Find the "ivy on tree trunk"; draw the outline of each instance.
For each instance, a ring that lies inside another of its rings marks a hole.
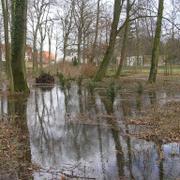
[[[27,0],[12,0],[12,18],[11,41],[12,45],[11,50],[12,68],[14,83],[14,91],[17,92],[28,92],[29,90],[27,84],[25,72],[25,54],[26,34],[26,28],[27,8]]]

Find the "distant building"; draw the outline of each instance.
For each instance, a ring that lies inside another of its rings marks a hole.
[[[140,66],[149,67],[151,64],[151,55],[141,55],[139,56],[128,56],[125,61],[124,64],[126,66],[132,67],[135,66]],[[159,66],[161,66],[165,64],[165,57],[163,56],[159,56]],[[120,62],[120,57],[117,57],[118,65]]]
[[[42,60],[44,64],[46,64],[53,63],[55,60],[55,56],[52,52],[50,55],[48,51],[43,51],[42,54]],[[50,62],[49,63],[49,61],[50,61]]]
[[[126,65],[129,66],[143,66],[144,62],[144,57],[142,56],[129,56],[131,57],[127,57],[126,60]]]
[[[77,50],[75,49],[67,49],[66,52],[66,61],[72,61],[72,59],[76,57],[77,59]]]
[[[32,59],[32,48],[28,45],[26,45],[25,59],[25,61],[31,61]],[[0,44],[1,52],[0,50],[1,53],[2,61],[6,61],[5,56],[5,45],[4,44]]]
[[[30,45],[26,45],[25,57],[25,61],[28,62],[32,62],[33,58],[33,50],[31,46]],[[50,58],[49,57],[49,52],[47,51],[43,51],[42,56],[43,56],[43,60],[42,58],[44,64],[48,64],[50,59],[51,63],[52,62],[56,61],[55,60],[55,56],[52,52],[50,55]],[[0,44],[1,53],[2,61],[5,61],[5,46],[4,44]],[[40,52],[39,54],[39,51],[37,55],[38,61],[39,61]]]

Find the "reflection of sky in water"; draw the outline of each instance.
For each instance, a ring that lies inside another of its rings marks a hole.
[[[34,180],[55,179],[59,179],[60,175],[57,173],[60,171],[68,174],[83,177],[92,177],[99,179],[115,180],[124,175],[129,179],[145,180],[174,179],[180,176],[180,145],[176,144],[161,145],[161,142],[149,142],[131,137],[123,136],[127,131],[132,132],[138,131],[138,129],[125,125],[125,116],[134,116],[138,115],[152,103],[157,102],[161,106],[170,100],[179,99],[179,94],[168,94],[164,92],[150,93],[146,93],[139,95],[133,93],[119,94],[115,100],[112,113],[111,104],[106,103],[99,94],[95,93],[94,97],[90,96],[87,90],[83,89],[81,95],[78,94],[79,89],[75,84],[70,89],[63,92],[58,86],[49,91],[42,91],[39,89],[33,89],[28,101],[27,112],[28,126],[30,134],[30,139],[32,158],[33,162],[39,164],[42,168],[41,172],[34,172]],[[2,96],[0,99],[0,105],[1,115],[8,113],[7,106],[7,98]],[[114,119],[113,124],[104,116],[108,108],[110,117]],[[159,161],[159,155],[160,149],[164,154],[164,160]],[[50,169],[51,174],[45,171]]]
[[[99,125],[94,125],[90,123],[85,125],[84,119],[78,123],[80,113],[85,117],[93,121],[102,122],[109,125],[105,118],[96,118],[98,114],[105,114],[106,108],[98,94],[94,100],[89,96],[87,91],[83,90],[81,95],[78,95],[78,87],[74,85],[64,93],[56,86],[53,90],[48,92],[43,92],[39,89],[32,91],[31,96],[28,102],[28,125],[30,134],[32,161],[38,164],[42,167],[42,172],[35,172],[34,175],[35,180],[48,179],[59,177],[58,171],[64,172],[70,174],[81,177],[93,177],[97,179],[119,179],[119,177],[124,175],[130,179],[148,179],[146,180],[166,179],[180,176],[179,167],[180,167],[179,156],[179,145],[175,144],[163,145],[163,146],[142,140],[128,137],[121,135],[129,128],[125,125],[123,116],[132,116],[137,114],[151,103],[151,99],[149,98],[149,94],[145,94],[137,99],[136,95],[130,94],[127,96],[118,96],[115,101],[113,109],[118,123],[113,123],[112,129]],[[158,162],[159,158],[158,147],[164,151],[165,160]],[[164,93],[159,93],[157,101],[161,104],[166,101],[161,97],[165,97]],[[50,174],[45,171],[51,169]],[[136,103],[138,99],[141,103]],[[120,129],[120,132],[115,129]],[[128,130],[133,132],[133,129]]]
[[[7,97],[5,96],[0,96],[0,113],[1,117],[3,114],[7,114]]]

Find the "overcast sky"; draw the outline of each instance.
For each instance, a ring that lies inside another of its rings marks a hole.
[[[165,0],[164,3],[165,3],[164,8],[164,16],[169,17],[167,16],[171,13],[172,9],[171,3],[169,3],[173,0]],[[109,8],[111,7],[113,11],[113,6],[114,0],[102,0],[105,4],[105,2],[110,5],[111,4],[113,5],[109,7],[108,5],[108,9]],[[44,50],[47,50],[48,52],[48,45],[47,40],[45,43]],[[159,0],[155,0],[156,4],[156,9],[157,11],[158,1]],[[55,51],[55,48],[53,44],[52,51]],[[56,11],[54,8],[54,13],[56,13]],[[61,57],[61,52],[60,55]],[[179,18],[180,20],[180,17]]]

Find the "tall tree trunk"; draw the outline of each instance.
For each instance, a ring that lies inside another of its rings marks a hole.
[[[78,46],[77,44],[78,48],[77,57],[78,55],[77,59],[78,57],[78,64],[82,63],[81,62],[81,52],[82,38],[82,30],[83,29],[79,28],[78,33]]]
[[[113,22],[112,22],[110,38],[109,44],[106,51],[105,55],[101,64],[95,76],[94,80],[96,81],[100,81],[104,77],[107,70],[107,68],[111,59],[112,59],[113,54],[116,40],[118,24],[119,23],[121,8],[121,1],[119,0],[115,0],[114,5],[114,11]]]
[[[119,77],[122,71],[124,61],[126,57],[127,41],[128,41],[129,25],[130,8],[130,0],[127,0],[127,14],[125,27],[124,31],[123,42],[121,52],[120,63],[118,67],[118,69],[115,76],[117,77],[115,78]]]
[[[163,14],[164,4],[164,0],[159,0],[158,15],[157,20],[156,29],[153,45],[152,56],[151,63],[151,67],[148,81],[151,83],[155,83],[156,81],[158,65],[159,56],[160,42],[161,32],[162,22]]]
[[[93,44],[91,57],[90,62],[91,63],[95,62],[94,61],[95,55],[95,53],[97,42],[99,30],[99,23],[100,9],[100,1],[102,0],[98,0],[97,5],[97,10],[96,23],[95,36]]]
[[[2,44],[2,33],[1,35],[2,29],[0,25],[0,69],[2,72],[2,47],[3,49]]]
[[[11,58],[10,54],[11,54],[10,50],[9,35],[9,15],[8,4],[8,0],[1,0],[3,16],[4,29],[5,43],[5,51],[6,67],[7,74],[9,81],[9,87],[11,92],[15,91],[14,90],[12,69],[11,62]]]
[[[32,57],[33,65],[33,71],[34,73],[37,72],[38,68],[38,62],[37,61],[38,57],[36,56],[38,56],[37,45],[37,32],[34,36],[33,34],[34,38],[33,36],[33,53]]]
[[[26,30],[27,6],[27,0],[20,0],[22,1],[16,0],[12,0],[12,24],[11,37],[12,49],[11,54],[12,62],[12,68],[14,83],[14,91],[17,92],[28,92],[29,90],[27,84],[25,72],[25,54],[26,34]]]
[[[49,56],[48,61],[49,59],[49,67],[50,69],[51,61],[52,61],[51,52],[52,45],[51,41],[51,37],[48,37],[49,51]]]
[[[64,38],[63,51],[63,64],[65,62],[67,54],[67,48],[68,36],[70,35],[66,34]]]
[[[40,55],[39,59],[40,65],[40,72],[44,71],[43,70],[43,45],[44,43],[42,39],[41,38],[40,49]]]
[[[82,57],[83,55],[82,59],[84,64],[86,63],[86,56],[85,58],[86,51],[85,53],[86,49],[86,35],[84,31],[83,36],[83,52]]]

